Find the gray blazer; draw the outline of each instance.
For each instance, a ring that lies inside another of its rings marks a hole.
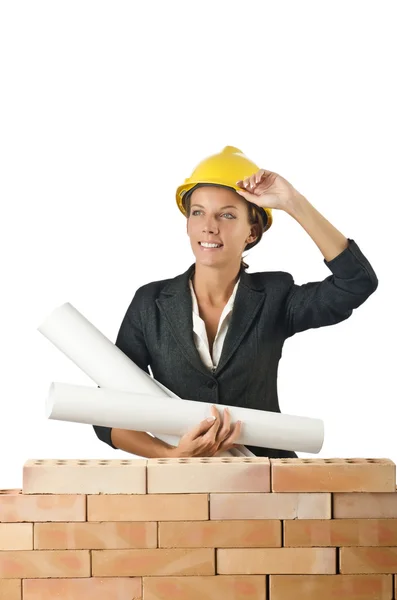
[[[353,239],[349,239],[349,246],[331,261],[323,260],[332,273],[322,281],[296,285],[290,273],[280,271],[248,273],[242,268],[231,319],[218,365],[213,372],[204,365],[194,344],[191,295],[188,282],[195,269],[195,262],[183,273],[173,278],[148,283],[137,289],[121,324],[115,344],[135,363],[147,372],[150,364],[154,378],[170,389],[181,398],[204,402],[237,406],[276,412],[280,412],[277,390],[277,373],[283,345],[286,339],[302,331],[336,324],[347,319],[377,288],[378,280],[374,270]],[[256,456],[297,457],[295,452],[247,446]],[[115,448],[110,439],[111,428],[93,425],[99,439]]]

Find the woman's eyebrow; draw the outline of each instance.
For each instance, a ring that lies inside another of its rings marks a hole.
[[[237,210],[239,208],[233,205],[227,205],[222,207],[218,210],[222,210],[226,208],[233,208]],[[203,208],[206,208],[203,205],[199,204],[192,204],[191,207],[196,206]]]

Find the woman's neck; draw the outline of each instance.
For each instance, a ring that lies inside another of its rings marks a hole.
[[[223,269],[219,269],[202,265],[196,263],[195,270],[191,279],[196,296],[199,303],[216,308],[224,306],[229,299],[240,275],[240,266]]]

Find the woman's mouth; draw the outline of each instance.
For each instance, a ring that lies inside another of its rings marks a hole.
[[[221,249],[223,246],[223,244],[211,243],[202,242],[198,242],[199,245],[202,250],[205,251],[209,252]]]

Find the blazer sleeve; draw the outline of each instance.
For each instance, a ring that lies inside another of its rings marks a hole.
[[[121,323],[115,344],[121,350],[138,366],[149,374],[148,366],[150,363],[150,356],[144,338],[141,322],[141,315],[138,300],[139,295],[137,291]],[[112,447],[112,448],[117,449],[112,442],[111,437],[111,432],[112,428],[98,425],[93,425],[94,430],[98,438]]]
[[[332,275],[319,282],[309,282],[302,285],[295,284],[292,275],[288,274],[291,285],[286,298],[285,311],[286,339],[299,332],[314,328],[332,325],[345,320],[351,316],[353,310],[361,305],[378,288],[378,279],[371,265],[354,240],[348,238],[349,245],[338,255],[330,261],[323,259],[327,267],[332,271]]]

